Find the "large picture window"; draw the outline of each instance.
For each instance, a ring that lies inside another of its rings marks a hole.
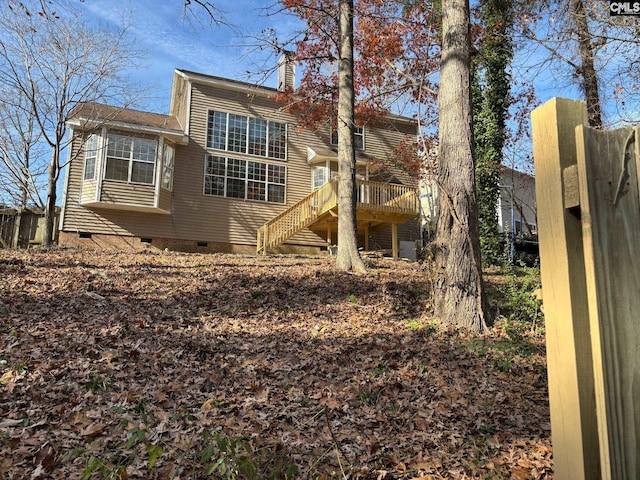
[[[286,159],[286,124],[240,115],[216,111],[209,111],[207,125],[207,148],[223,150],[277,159]]]
[[[153,185],[154,181],[155,164],[157,148],[157,141],[144,138],[127,136],[109,133],[107,139],[107,155],[105,173],[105,179]]]
[[[285,203],[286,169],[284,165],[275,165],[247,160],[206,155],[205,163],[204,194],[209,195],[277,203]]]

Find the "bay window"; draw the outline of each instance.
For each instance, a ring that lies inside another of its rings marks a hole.
[[[134,183],[153,185],[154,181],[155,163],[157,151],[157,140],[138,137],[134,137],[117,134],[109,133],[107,137],[107,153],[105,171],[105,179]]]

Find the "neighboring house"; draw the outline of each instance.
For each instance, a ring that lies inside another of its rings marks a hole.
[[[507,167],[502,167],[500,186],[500,193],[497,204],[498,227],[506,242],[510,243],[515,248],[521,248],[525,250],[537,250],[537,235],[535,177]],[[423,238],[424,243],[431,241],[435,233],[437,188],[432,174],[420,182],[420,203],[422,222],[424,231]],[[510,234],[515,231],[515,235]]]
[[[337,243],[337,146],[330,120],[316,131],[296,129],[296,118],[286,112],[276,100],[277,89],[175,69],[169,116],[90,103],[78,106],[68,123],[75,138],[65,186],[59,241],[60,245],[79,245],[100,248],[130,248],[153,247],[172,250],[214,252],[317,252]],[[416,189],[407,178],[395,178],[381,183],[384,162],[392,157],[396,146],[408,136],[415,138],[418,128],[412,119],[389,115],[375,124],[356,128],[358,195],[358,229],[360,245],[366,249],[388,249],[397,254],[399,241],[420,239]],[[293,86],[293,68],[279,68],[279,89]]]
[[[501,173],[500,194],[497,205],[499,230],[504,234],[515,233],[514,237],[520,239],[537,237],[536,203],[535,188],[535,177],[504,166]]]

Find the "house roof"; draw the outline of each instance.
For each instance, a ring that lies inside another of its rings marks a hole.
[[[194,72],[182,69],[174,69],[175,73],[193,82],[218,86],[233,90],[239,91],[254,95],[268,96],[274,96],[279,93],[278,89],[247,82],[211,75]],[[397,122],[402,122],[417,125],[417,121],[412,118],[394,114],[387,114],[384,118]]]
[[[142,111],[126,108],[107,105],[94,102],[85,102],[76,106],[70,113],[68,123],[73,126],[95,126],[99,124],[108,124],[109,126],[150,133],[160,134],[180,143],[185,143],[184,130],[175,116]]]
[[[254,83],[245,82],[233,79],[195,72],[182,69],[175,69],[175,72],[184,77],[196,82],[207,84],[225,85],[226,86],[234,89],[250,91],[255,94],[274,95],[279,91],[275,88],[258,85]]]
[[[307,146],[307,162],[310,164],[314,164],[324,162],[327,160],[332,161],[337,161],[338,157],[338,151],[337,146],[328,147],[324,146],[317,146],[311,147]],[[356,162],[363,165],[374,159],[374,157],[362,151],[356,150]],[[320,140],[317,145],[321,145]]]

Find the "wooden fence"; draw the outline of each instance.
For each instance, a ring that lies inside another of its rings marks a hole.
[[[17,209],[6,207],[0,207],[0,248],[27,248],[41,244],[44,234],[45,229],[44,214],[41,209],[31,208]],[[54,219],[54,243],[57,243],[58,234],[57,227],[60,209],[56,207],[56,213]]]
[[[548,372],[555,479],[640,479],[640,127],[604,131],[588,128],[585,103],[555,98],[536,109],[532,114],[538,224],[544,308],[546,323]]]

